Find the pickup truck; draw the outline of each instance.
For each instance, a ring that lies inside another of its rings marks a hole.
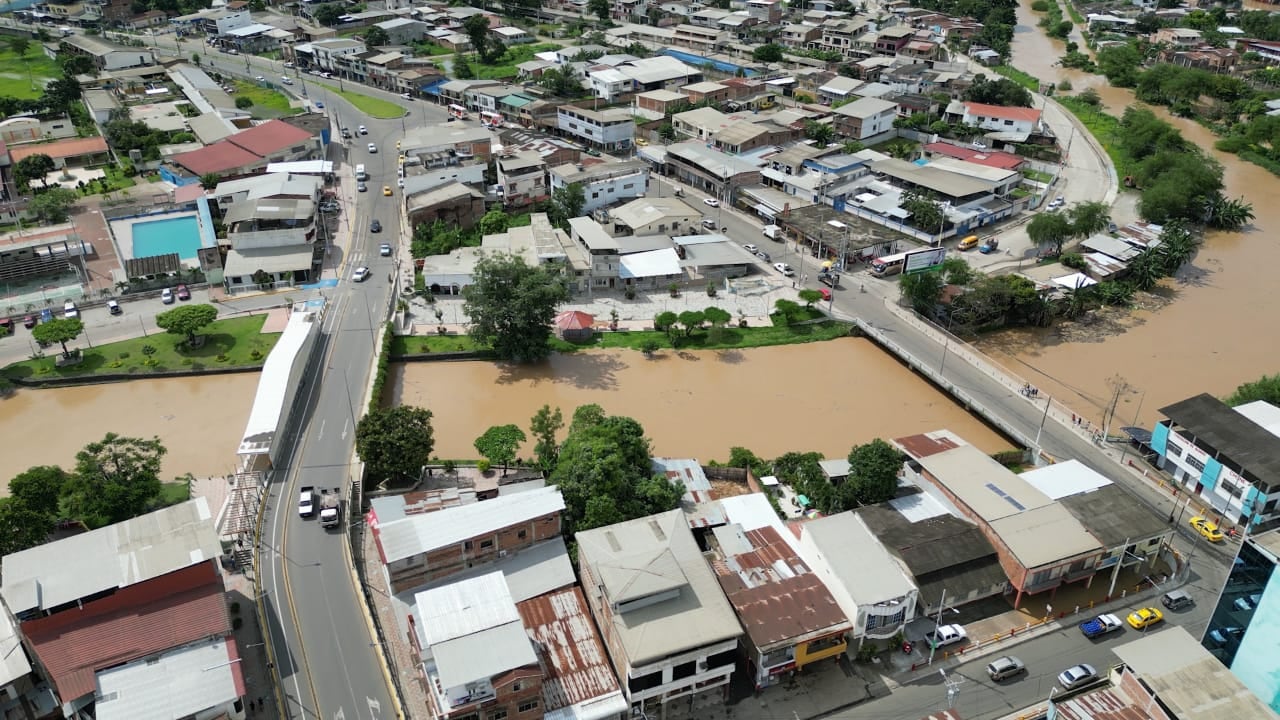
[[[314,486],[302,486],[300,490],[298,507],[300,516],[304,518],[308,518],[314,515],[316,494]]]
[[[341,506],[342,502],[340,493],[337,487],[332,490],[323,490],[322,492],[319,516],[321,526],[327,529],[339,527],[341,519]]]
[[[953,624],[949,625],[938,626],[935,630],[926,633],[925,638],[926,644],[935,649],[962,642],[967,641],[967,634],[965,630],[961,625]]]
[[[1079,627],[1083,635],[1088,638],[1095,638],[1121,629],[1123,624],[1119,618],[1112,614],[1104,614],[1080,624]]]

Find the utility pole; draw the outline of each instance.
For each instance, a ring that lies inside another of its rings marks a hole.
[[[947,691],[947,708],[949,710],[954,708],[957,700],[961,685],[964,681],[964,677],[952,677],[947,675],[944,669],[939,668],[939,672]]]
[[[1048,413],[1051,406],[1052,401],[1051,397],[1046,396],[1046,403],[1041,422],[1037,431],[1035,442],[1035,447],[1038,455],[1041,449],[1040,444],[1040,440],[1043,429],[1046,422]]]
[[[1122,396],[1132,391],[1132,387],[1126,379],[1122,376],[1117,374],[1108,380],[1108,384],[1112,389],[1112,396],[1104,416],[1103,442],[1105,442],[1109,435],[1110,424],[1113,418],[1119,401]]]
[[[1107,595],[1109,598],[1113,595],[1118,580],[1118,576],[1124,560],[1128,553],[1127,549],[1129,544],[1130,538],[1126,537],[1120,556],[1117,561],[1115,570],[1113,572],[1109,589]]]
[[[1134,415],[1134,419],[1131,425],[1136,427],[1139,420],[1139,416],[1142,405],[1145,400],[1145,389],[1141,396]],[[1123,466],[1123,464],[1127,455],[1128,446],[1131,443],[1125,442],[1120,461]]]

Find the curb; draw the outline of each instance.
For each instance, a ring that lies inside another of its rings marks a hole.
[[[134,380],[143,380],[223,375],[256,372],[262,371],[262,365],[254,366],[239,366],[198,370],[159,371],[134,374],[123,373],[101,374],[78,377],[58,377],[35,380],[27,378],[8,378],[15,385],[32,389],[44,389],[60,387],[69,387],[126,382]]]

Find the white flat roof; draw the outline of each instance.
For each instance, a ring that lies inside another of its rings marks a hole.
[[[50,609],[101,592],[125,587],[220,557],[222,550],[206,498],[200,497],[122,522],[8,555],[3,558],[3,584],[0,588],[10,611],[16,614],[35,609]]]
[[[679,275],[683,272],[681,266],[679,257],[674,248],[665,248],[658,250],[630,254],[620,257],[619,277],[623,279],[657,277]]]
[[[333,162],[321,160],[281,162],[267,164],[266,172],[269,173],[327,174],[333,173]]]
[[[295,311],[291,316],[285,330],[269,354],[263,366],[253,406],[238,451],[240,455],[266,454],[272,447],[290,385],[290,378],[296,357],[312,332],[318,329],[321,316],[319,312]]]
[[[1280,409],[1263,400],[1259,400],[1237,406],[1233,409],[1273,435],[1280,437]]]
[[[421,636],[435,662],[441,686],[448,689],[491,677],[507,670],[537,663],[537,659],[502,572],[491,573],[422,591],[415,596]]]
[[[810,521],[802,525],[802,533],[811,537],[813,546],[820,554],[815,558],[812,552],[805,552],[802,557],[818,573],[818,567],[826,568],[827,572],[819,572],[827,582],[838,581],[856,605],[865,606],[893,600],[907,595],[916,589],[915,585],[861,518],[851,511]],[[849,552],[849,548],[857,548],[858,552]],[[801,549],[807,549],[802,542]]]
[[[391,521],[378,523],[377,535],[387,563],[425,553],[545,515],[563,511],[566,503],[557,487],[545,487],[480,502],[448,508],[430,513],[411,515]]]
[[[1090,492],[1113,483],[1112,481],[1076,460],[1072,459],[1021,473],[1021,477],[1037,489],[1055,501],[1065,497]]]
[[[234,651],[225,639],[217,639],[167,652],[96,673],[97,684],[95,710],[96,720],[173,720],[195,716],[205,710],[214,709],[233,702],[245,693]]]

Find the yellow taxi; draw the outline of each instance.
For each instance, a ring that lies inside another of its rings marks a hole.
[[[639,146],[648,146],[648,140],[644,138],[637,138],[634,143]]]
[[[1202,537],[1211,542],[1220,542],[1224,539],[1224,535],[1216,524],[1201,516],[1190,517],[1189,523]]]
[[[968,250],[977,246],[979,242],[979,238],[975,235],[971,235],[961,240],[958,245],[958,250]]]
[[[383,196],[392,196],[392,191],[389,185],[384,185],[383,190]]]
[[[1127,621],[1130,626],[1136,629],[1144,629],[1163,621],[1163,614],[1158,608],[1152,607],[1145,607],[1130,613],[1127,617]]]

